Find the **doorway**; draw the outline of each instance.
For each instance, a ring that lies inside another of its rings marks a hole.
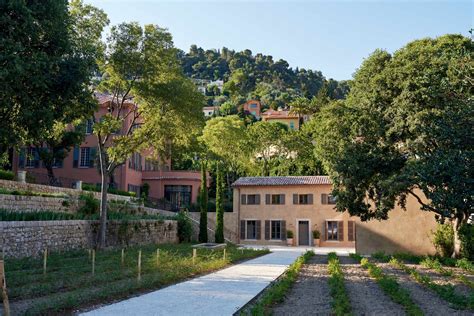
[[[298,245],[301,246],[308,246],[310,245],[309,232],[309,221],[305,220],[301,220],[299,221],[298,222]]]

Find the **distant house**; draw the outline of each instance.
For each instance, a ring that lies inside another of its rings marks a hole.
[[[202,93],[202,94],[206,94],[207,91],[210,86],[217,86],[217,87],[222,94],[224,83],[224,81],[222,80],[216,80],[214,81],[206,79],[193,79],[193,81],[197,87],[198,91]]]
[[[218,114],[219,112],[219,107],[217,106],[205,106],[207,107],[203,107],[203,112],[205,117],[211,117],[215,114]]]
[[[430,238],[432,230],[436,229],[436,220],[432,213],[421,211],[421,206],[414,197],[408,197],[406,203],[406,210],[402,210],[398,205],[389,213],[389,219],[384,221],[377,221],[361,222],[358,217],[352,217],[346,212],[337,212],[335,208],[336,200],[331,194],[333,184],[328,176],[289,176],[285,177],[242,177],[233,183],[233,210],[236,215],[234,227],[229,223],[225,225],[237,232],[239,243],[250,244],[283,245],[287,244],[287,231],[292,230],[294,245],[303,246],[313,246],[313,239],[312,232],[317,229],[320,233],[320,247],[355,247],[357,252],[364,254],[371,254],[377,251],[384,251],[388,253],[401,252],[408,252],[418,254],[434,254],[435,250]]]
[[[290,111],[279,108],[280,109],[276,110],[271,109],[267,111],[262,114],[262,120],[264,121],[275,122],[279,122],[284,124],[288,126],[289,129],[294,130],[298,130],[300,127],[300,119],[298,115],[290,113]]]
[[[249,100],[242,105],[243,110],[251,114],[256,118],[259,119],[261,115],[261,105],[260,101],[251,99],[253,100]]]

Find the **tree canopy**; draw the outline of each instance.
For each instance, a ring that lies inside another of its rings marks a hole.
[[[449,219],[458,224],[466,222],[473,207],[473,146],[474,142],[472,130],[474,115],[471,40],[459,35],[446,35],[433,39],[425,39],[413,41],[391,55],[385,51],[377,50],[364,62],[355,74],[347,100],[336,102],[324,108],[315,120],[316,150],[333,178],[338,210],[345,210],[366,220],[374,218],[386,219],[396,203],[404,206],[407,196],[414,196],[422,205],[423,210],[434,212],[440,220]]]

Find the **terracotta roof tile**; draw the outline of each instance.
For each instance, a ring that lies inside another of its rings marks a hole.
[[[331,179],[327,176],[277,176],[273,177],[241,177],[231,185],[235,187],[244,186],[274,186],[297,185],[320,185],[331,184]]]

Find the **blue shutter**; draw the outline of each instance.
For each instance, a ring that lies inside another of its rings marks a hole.
[[[25,148],[21,148],[19,152],[19,168],[24,168],[25,166]]]
[[[79,159],[79,147],[77,146],[74,147],[73,156],[73,168],[77,168],[78,167]]]
[[[34,166],[35,168],[39,168],[40,164],[40,159],[39,150],[41,149],[35,148],[34,149]]]
[[[95,160],[96,156],[97,149],[95,147],[91,147],[90,149],[90,153],[89,157],[90,155],[89,167],[94,167]]]

